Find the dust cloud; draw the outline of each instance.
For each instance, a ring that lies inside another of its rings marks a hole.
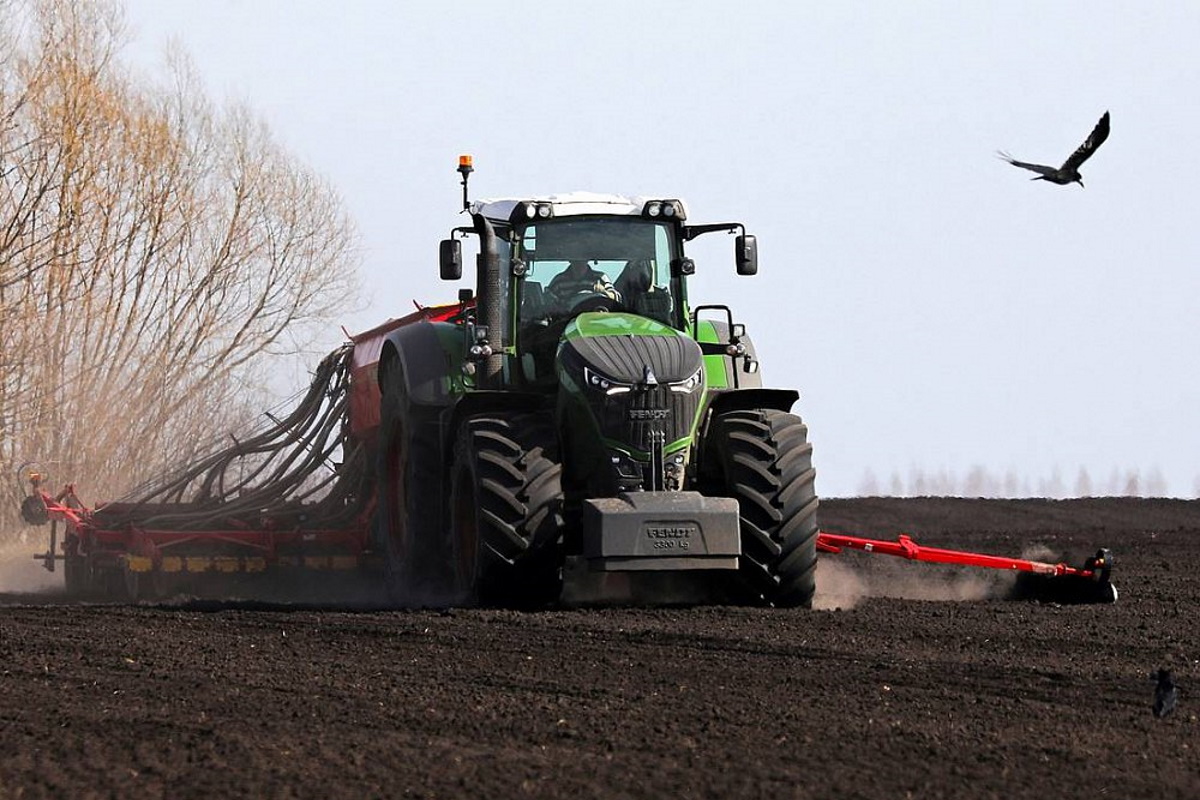
[[[1016,576],[1010,572],[977,571],[878,557],[868,564],[863,558],[827,556],[818,561],[816,576],[817,586],[812,608],[819,610],[850,610],[867,598],[886,598],[931,601],[965,602],[1004,597],[1009,593]]]
[[[863,599],[869,596],[867,584],[853,569],[830,558],[820,558],[817,565],[816,576],[816,589],[812,606],[814,610],[848,610],[854,608]]]
[[[1060,555],[1045,545],[1043,544],[1034,544],[1023,549],[1020,558],[1026,560],[1038,561],[1048,563],[1057,563],[1060,559]]]
[[[0,538],[4,543],[0,545],[0,593],[46,593],[62,591],[62,572],[51,573],[44,569],[41,564],[33,559],[35,553],[44,551],[45,543],[28,541],[22,542],[20,536]]]

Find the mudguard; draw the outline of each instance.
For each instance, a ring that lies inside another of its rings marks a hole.
[[[416,405],[445,406],[451,403],[455,394],[450,375],[455,375],[458,366],[446,346],[439,327],[445,327],[457,337],[461,336],[452,324],[422,321],[405,326],[387,334],[380,352],[377,387],[383,387],[386,372],[398,368],[403,372],[406,398]]]
[[[708,406],[709,417],[736,410],[748,410],[762,408],[790,412],[793,406],[799,399],[799,392],[791,389],[749,388],[714,392]]]

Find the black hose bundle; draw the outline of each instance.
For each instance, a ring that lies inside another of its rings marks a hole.
[[[102,506],[96,512],[97,521],[106,526],[132,524],[145,528],[189,530],[224,528],[259,529],[264,527],[317,529],[345,527],[360,514],[370,496],[370,468],[364,446],[349,439],[348,406],[352,345],[347,344],[322,359],[307,391],[295,409],[281,420],[268,414],[269,424],[260,432],[217,451],[137,489],[119,501]],[[332,461],[340,454],[341,463]]]

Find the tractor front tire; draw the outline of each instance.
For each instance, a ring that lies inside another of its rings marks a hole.
[[[542,608],[558,598],[562,588],[562,553],[560,540],[562,524],[561,466],[547,455],[546,448],[553,446],[553,431],[545,421],[533,415],[525,414],[507,418],[497,416],[475,417],[464,422],[457,438],[451,471],[450,544],[459,598],[463,603],[526,609]]]
[[[807,427],[798,416],[771,408],[721,413],[711,425],[709,446],[713,449],[717,485],[714,492],[738,499],[742,550],[735,597],[748,603],[765,603],[779,607],[811,607],[815,586],[818,499],[816,493],[811,444],[807,440]]]

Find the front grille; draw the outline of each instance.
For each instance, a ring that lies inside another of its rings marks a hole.
[[[676,331],[661,335],[629,335],[581,336],[565,340],[560,349],[561,369],[571,376],[579,387],[602,437],[611,443],[636,453],[645,454],[688,436],[697,415],[704,392],[700,387],[689,393],[671,391],[669,383],[679,384],[695,375],[702,368],[703,356],[696,342]],[[626,391],[605,392],[610,387],[589,383],[582,378],[586,369],[594,371],[620,388],[631,387]],[[657,383],[648,386],[643,382],[652,374]]]
[[[689,435],[703,394],[700,390],[689,393],[672,392],[668,387],[658,386],[621,394],[608,395],[593,393],[589,398],[593,413],[599,422],[602,435],[607,439],[623,443],[634,451],[648,452],[652,449],[654,432],[662,432],[662,442],[668,444]]]

